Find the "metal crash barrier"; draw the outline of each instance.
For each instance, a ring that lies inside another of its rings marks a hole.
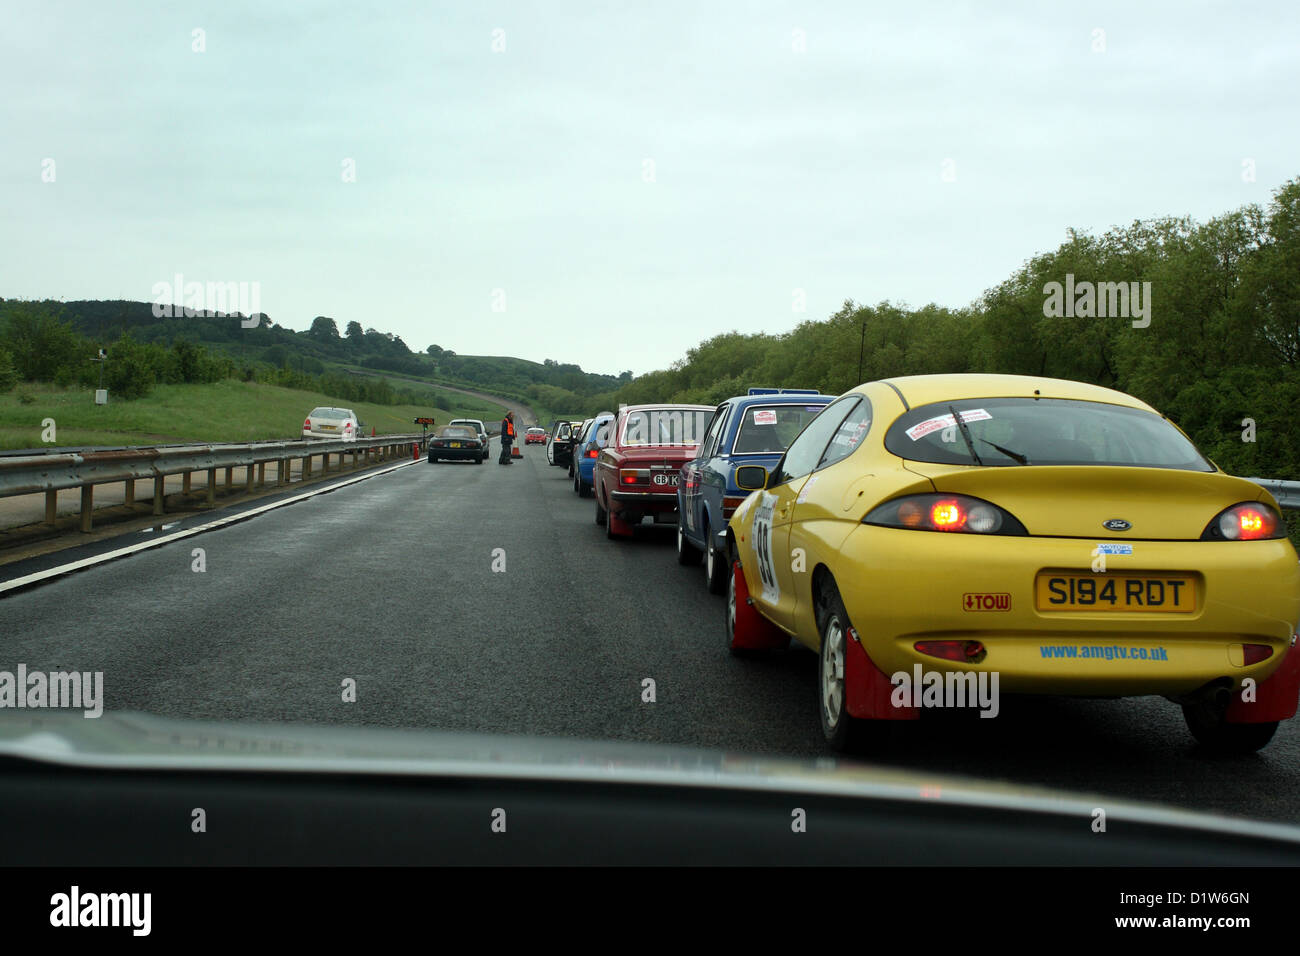
[[[321,476],[331,472],[331,460],[337,455],[336,471],[342,471],[349,454],[353,471],[390,459],[409,459],[422,440],[420,435],[407,434],[345,440],[312,440],[154,447],[0,457],[0,497],[45,493],[45,524],[56,523],[58,491],[81,488],[80,531],[91,532],[96,485],[125,483],[125,505],[134,505],[135,481],[153,479],[153,515],[166,514],[165,478],[176,475],[183,476],[182,495],[190,494],[192,473],[207,472],[206,506],[215,506],[218,470],[225,469],[225,488],[231,491],[234,468],[244,468],[244,493],[266,486],[266,465],[276,463],[275,486],[287,486],[291,480],[291,463],[301,459],[300,481],[312,477],[314,460],[320,459]]]

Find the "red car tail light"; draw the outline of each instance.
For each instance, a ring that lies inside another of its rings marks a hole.
[[[1202,540],[1262,540],[1284,537],[1283,524],[1277,512],[1270,506],[1261,502],[1243,502],[1224,510],[1211,521],[1201,536]]]
[[[1028,535],[1027,531],[1017,519],[1003,509],[984,500],[964,495],[918,494],[896,499],[877,506],[862,519],[863,523],[895,528],[958,533],[1012,535]]]
[[[304,430],[311,430],[311,418],[305,419],[304,426],[303,425]]]
[[[586,455],[587,458],[591,458],[593,459],[598,457],[599,453],[598,449],[592,448],[587,450]]]
[[[628,485],[649,484],[649,471],[646,469],[620,469],[619,473],[621,485]]]

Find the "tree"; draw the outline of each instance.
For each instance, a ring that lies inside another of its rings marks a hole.
[[[313,321],[309,331],[310,337],[320,342],[329,343],[337,342],[340,337],[335,320],[324,316],[317,316]]]
[[[364,341],[364,332],[360,323],[354,320],[347,323],[346,330],[346,337],[351,347],[355,349],[361,346]]]

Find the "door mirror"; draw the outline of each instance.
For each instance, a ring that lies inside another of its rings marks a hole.
[[[735,476],[736,485],[743,490],[750,491],[765,488],[768,478],[768,472],[766,468],[756,465],[742,465],[736,469]]]

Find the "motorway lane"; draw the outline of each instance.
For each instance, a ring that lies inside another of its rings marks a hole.
[[[671,529],[644,527],[631,542],[609,542],[593,520],[594,502],[574,496],[565,469],[546,466],[544,449],[533,446],[512,466],[461,463],[417,464],[225,528],[148,551],[0,599],[0,668],[103,670],[108,707],[190,718],[386,726],[649,741],[798,756],[824,756],[816,714],[816,659],[800,649],[763,661],[733,660],[722,644],[723,599],[705,593],[702,568],[676,565]],[[1113,701],[1004,698],[999,718],[927,712],[879,762],[897,766],[1066,788],[1300,823],[1300,725],[1286,724],[1262,755],[1214,760],[1196,751],[1176,707],[1160,699]],[[340,700],[344,678],[357,680],[357,703]],[[656,702],[642,702],[643,679],[655,681]],[[194,572],[193,548],[203,548],[207,571]],[[495,549],[503,549],[505,572],[492,571]]]

